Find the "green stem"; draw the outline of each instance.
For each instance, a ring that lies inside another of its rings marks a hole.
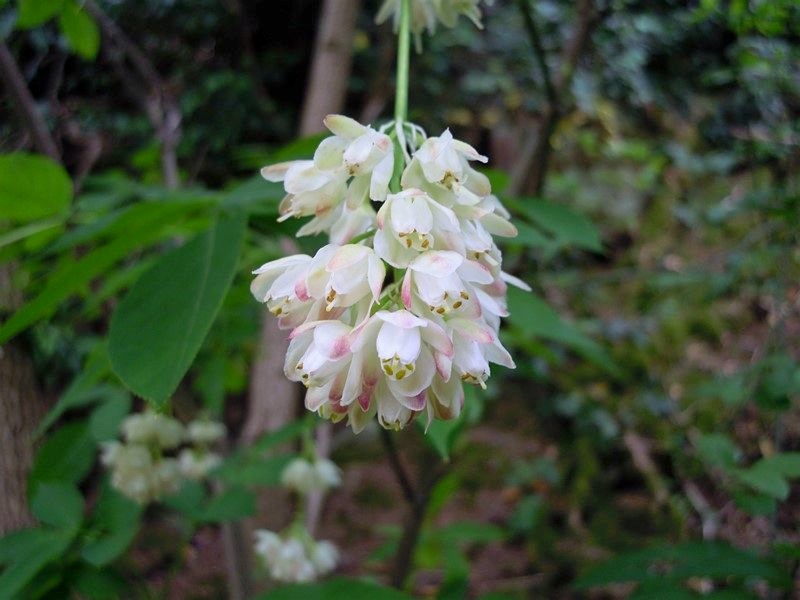
[[[408,97],[410,50],[411,18],[411,0],[401,0],[400,19],[398,38],[396,85],[395,109],[394,114],[395,121],[401,125],[406,121],[408,110]]]

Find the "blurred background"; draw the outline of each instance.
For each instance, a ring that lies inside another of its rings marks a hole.
[[[340,426],[319,433],[321,447],[343,470],[343,485],[311,512],[316,532],[341,547],[339,574],[392,583],[404,527],[418,520],[421,532],[408,569],[407,592],[427,598],[800,598],[800,413],[800,228],[800,8],[794,0],[620,1],[497,0],[483,7],[482,31],[466,19],[420,38],[422,51],[411,55],[410,119],[435,136],[446,127],[490,157],[487,172],[521,232],[503,245],[507,270],[531,284],[534,294],[511,292],[503,338],[518,362],[516,371],[496,370],[486,392],[469,388],[464,417],[425,436],[415,427],[394,437],[400,459],[427,490],[424,514],[412,516],[376,430],[356,437]],[[377,0],[162,0],[0,1],[0,154],[38,153],[62,165],[72,183],[57,202],[49,170],[5,161],[0,170],[0,534],[49,522],[42,505],[60,505],[52,489],[30,508],[38,486],[65,481],[82,493],[82,533],[34,569],[24,556],[44,556],[38,546],[0,539],[0,597],[18,597],[243,598],[265,589],[265,576],[249,555],[253,527],[284,527],[293,501],[274,487],[281,458],[291,454],[299,391],[282,380],[283,338],[248,292],[249,271],[269,259],[321,246],[322,240],[291,241],[297,224],[275,224],[281,189],[256,177],[259,167],[278,160],[311,156],[326,113],[337,112],[378,125],[393,112],[395,37],[389,24],[376,25]],[[236,493],[220,500],[215,482],[145,509],[124,503],[110,510],[96,443],[115,437],[123,416],[143,405],[116,380],[105,351],[111,319],[126,291],[166,251],[208,228],[218,206],[239,206],[250,215],[232,287],[172,402],[174,415],[185,421],[202,412],[226,423],[221,482]],[[85,540],[104,540],[117,551],[87,559]],[[20,191],[43,194],[42,206],[14,204]],[[445,460],[444,467],[428,477],[424,465]]]

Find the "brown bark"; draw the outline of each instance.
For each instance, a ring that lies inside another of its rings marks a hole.
[[[0,40],[0,77],[7,92],[11,98],[14,109],[29,135],[32,143],[36,150],[60,162],[60,152],[42,116],[38,110],[36,103],[28,88],[27,83],[7,45]]]
[[[518,0],[524,23],[536,60],[545,95],[545,103],[541,113],[538,127],[525,133],[525,141],[520,151],[518,160],[512,172],[508,192],[511,196],[524,193],[540,196],[544,189],[549,164],[552,134],[565,110],[564,98],[572,81],[573,74],[589,40],[597,15],[593,0],[579,0],[576,9],[578,19],[569,43],[563,49],[558,73],[553,79],[548,67],[546,54],[541,42],[536,24],[533,18],[530,0]]]
[[[352,43],[360,4],[360,0],[324,0],[315,42],[312,63],[300,125],[300,136],[306,136],[323,130],[323,119],[328,114],[342,109],[345,102],[348,82],[352,61]]]
[[[47,409],[46,400],[36,381],[32,360],[17,342],[10,342],[0,348],[0,481],[2,485],[0,496],[0,535],[31,525],[34,521],[28,510],[27,497],[27,480],[35,452],[33,435]],[[12,286],[10,265],[0,265],[0,312],[16,308],[21,303],[21,295]]]

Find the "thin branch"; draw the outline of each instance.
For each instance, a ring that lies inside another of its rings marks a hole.
[[[61,161],[60,152],[40,112],[15,59],[6,44],[0,40],[0,77],[9,95],[12,99],[14,108],[17,113],[21,123],[25,126],[37,151],[50,157],[59,162]]]
[[[390,465],[401,488],[407,502],[412,506],[417,502],[417,494],[400,460],[399,454],[391,434],[387,429],[380,428],[381,439],[386,450]]]
[[[525,192],[541,196],[549,166],[551,146],[551,138],[560,117],[564,112],[564,97],[570,84],[579,60],[585,49],[597,16],[593,0],[579,0],[576,9],[578,19],[570,41],[563,49],[559,70],[555,78],[543,74],[549,73],[547,59],[529,3],[525,0],[519,0],[519,5],[524,16],[525,23],[537,63],[542,71],[547,101],[542,111],[538,130],[534,133],[530,132],[525,134],[526,141],[519,153],[520,157],[512,171],[511,181],[508,191],[512,196]]]
[[[414,500],[411,506],[410,520],[403,532],[395,558],[391,579],[392,586],[398,589],[402,589],[413,567],[413,559],[420,535],[431,494],[437,482],[441,479],[446,467],[438,458],[430,453],[426,453],[421,462],[422,473]]]
[[[517,0],[517,4],[520,12],[523,18],[523,22],[528,34],[529,40],[534,51],[534,57],[540,72],[546,97],[551,105],[556,106],[558,95],[554,86],[547,60],[546,52],[543,46],[537,26],[533,16],[533,9],[530,0]]]
[[[179,186],[179,172],[177,160],[177,147],[180,140],[180,126],[182,118],[178,104],[168,89],[168,85],[161,77],[143,50],[136,45],[112,19],[108,17],[93,0],[86,0],[85,6],[97,21],[103,33],[106,55],[131,95],[140,105],[148,117],[161,144],[162,173],[166,187],[174,188]],[[132,75],[126,64],[126,58],[139,80]]]

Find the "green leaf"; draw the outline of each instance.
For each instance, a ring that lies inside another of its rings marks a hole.
[[[31,496],[35,497],[38,486],[44,482],[57,482],[78,483],[86,476],[91,469],[95,459],[96,449],[96,443],[89,433],[87,423],[69,423],[47,438],[37,454],[29,478],[29,489]]]
[[[92,412],[89,422],[90,430],[94,439],[98,442],[114,439],[118,436],[123,419],[128,415],[131,409],[132,401],[130,395],[123,390],[118,390],[118,393],[108,396],[103,403]]]
[[[412,596],[394,589],[354,579],[340,578],[334,578],[326,582],[314,584],[296,584],[279,587],[265,594],[256,597],[256,600],[384,600],[411,600]]]
[[[505,539],[506,535],[503,529],[497,526],[492,524],[473,521],[459,521],[444,526],[438,529],[437,536],[440,541],[445,544],[471,543],[475,544],[480,543],[484,544]]]
[[[3,598],[14,598],[22,591],[45,566],[60,559],[74,538],[72,532],[37,529],[27,529],[8,534],[0,540],[0,565],[6,565],[0,577],[0,592]]]
[[[87,536],[88,540],[84,545],[81,551],[82,558],[89,563],[97,567],[101,567],[110,563],[122,554],[128,547],[138,532],[141,515],[143,510],[141,506],[117,492],[106,482],[103,487],[101,495],[93,514],[90,532]]]
[[[207,505],[196,515],[195,520],[202,522],[216,522],[236,520],[251,516],[255,513],[256,506],[255,495],[251,492],[241,487],[233,487],[211,498]]]
[[[105,386],[94,386],[98,381],[111,371],[107,353],[107,347],[105,343],[98,343],[90,352],[83,370],[70,384],[61,396],[56,404],[45,416],[37,429],[37,437],[54,424],[63,414],[72,409],[92,404],[108,393],[109,387]]]
[[[21,153],[14,153],[0,156],[0,218],[18,222],[27,222],[45,218],[60,214],[66,211],[72,198],[72,183],[66,171],[56,162],[45,156]]]
[[[737,476],[739,480],[761,493],[781,501],[785,500],[789,496],[790,487],[783,473],[773,465],[763,459],[746,469],[737,469],[732,472]]]
[[[759,557],[753,552],[738,549],[722,542],[689,542],[673,546],[663,546],[622,554],[591,569],[573,584],[578,590],[615,583],[642,582],[663,579],[677,581],[697,577],[726,580],[733,579],[762,579],[773,585],[784,587],[792,582],[786,572],[772,561]]]
[[[166,216],[163,211],[129,224],[128,228],[112,238],[107,244],[95,248],[85,255],[78,259],[71,257],[67,258],[49,274],[43,289],[36,298],[24,305],[0,327],[0,344],[6,341],[40,319],[50,316],[63,304],[64,300],[86,289],[94,279],[106,273],[116,263],[129,256],[132,251],[148,246],[164,237],[164,220]]]
[[[454,446],[465,426],[465,416],[463,412],[457,419],[446,420],[436,419],[431,422],[425,431],[426,427],[422,420],[417,421],[420,428],[424,433],[426,441],[441,457],[444,461],[449,461],[451,452]]]
[[[543,200],[531,198],[520,198],[518,199],[504,199],[509,207],[524,215],[535,224],[552,236],[557,246],[567,246],[572,245],[596,252],[602,252],[602,243],[597,229],[587,218],[567,207]]]
[[[700,458],[706,463],[712,466],[728,469],[735,467],[740,455],[740,451],[727,435],[721,434],[705,434],[699,436],[696,443],[697,448]]]
[[[0,235],[0,248],[1,248],[32,237],[61,226],[63,222],[63,218],[57,217],[37,221],[12,229],[7,232]]]
[[[59,25],[70,46],[76,54],[87,60],[91,60],[95,58],[98,52],[100,44],[100,34],[99,29],[95,21],[84,8],[73,2],[69,2],[62,8],[59,19]]]
[[[288,454],[266,458],[251,458],[235,455],[225,460],[221,466],[214,470],[213,477],[232,485],[257,486],[279,486],[282,472],[295,455]]]
[[[46,482],[39,485],[31,503],[31,512],[40,522],[60,529],[77,530],[81,523],[83,518],[84,503],[83,498],[74,485],[58,482],[51,483]]]
[[[524,497],[518,504],[509,519],[509,526],[514,533],[521,534],[531,533],[538,523],[543,511],[545,504],[541,496],[535,494],[531,494]]]
[[[21,29],[27,29],[39,26],[57,14],[63,5],[64,0],[19,0],[19,12],[17,22],[17,27]]]
[[[114,600],[125,597],[131,587],[124,579],[108,570],[101,569],[82,563],[74,572],[70,574],[71,586],[82,598],[93,600]]]
[[[534,294],[510,287],[508,293],[509,322],[517,328],[524,334],[535,338],[540,337],[564,344],[585,358],[603,368],[610,374],[618,378],[622,376],[620,369],[601,346],[583,334],[573,325],[562,319],[559,314],[543,300]]]
[[[122,301],[112,317],[109,338],[109,352],[113,369],[124,383],[136,394],[152,402],[162,403],[172,394],[191,365],[219,310],[233,278],[244,234],[246,221],[243,214],[220,219],[214,228],[164,256],[140,278]]]

